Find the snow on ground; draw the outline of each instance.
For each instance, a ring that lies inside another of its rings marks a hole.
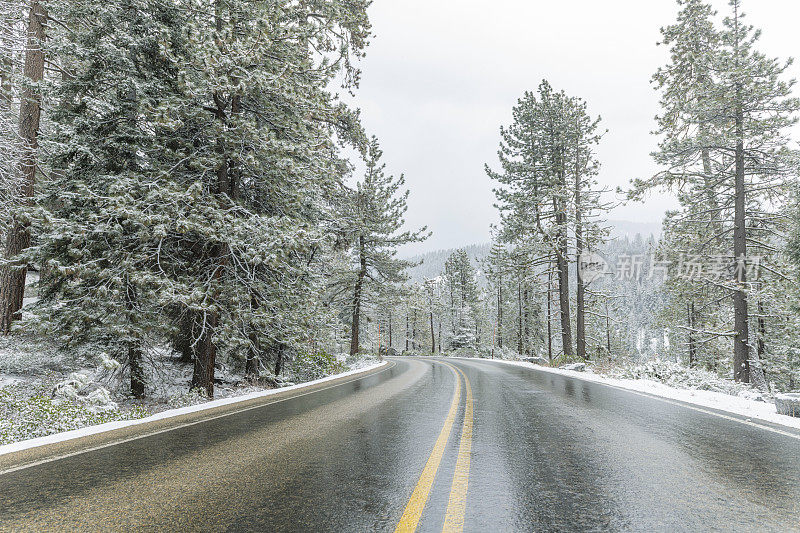
[[[593,373],[590,367],[585,373],[556,368],[552,368],[521,361],[494,359],[500,363],[522,366],[538,370],[567,376],[673,400],[679,401],[702,407],[723,411],[752,419],[756,419],[793,428],[800,429],[800,418],[777,414],[775,404],[769,399],[757,400],[760,395],[745,385],[728,382],[730,391],[740,390],[736,395],[718,390],[703,390],[696,388],[679,388],[650,379],[642,379],[615,377]],[[634,376],[647,371],[618,370],[616,375],[623,375],[627,372],[634,372]],[[695,386],[708,387],[717,387],[701,379]],[[676,376],[673,383],[687,383]],[[725,382],[720,378],[716,378],[720,382]],[[670,380],[665,375],[663,379]]]
[[[287,360],[281,380],[264,369],[264,379],[254,383],[228,365],[221,365],[216,374],[215,400],[210,402],[202,395],[188,389],[192,373],[192,363],[181,363],[170,350],[153,348],[145,364],[146,399],[138,401],[129,394],[129,377],[124,367],[101,351],[89,349],[71,352],[57,349],[45,340],[17,335],[0,338],[0,446],[93,426],[122,423],[149,417],[162,412],[199,405],[203,408],[215,406],[221,400],[237,401],[258,395],[331,376],[345,375],[349,371],[362,371],[375,365],[377,358],[366,356],[314,356]]]
[[[145,417],[136,419],[115,421],[22,441],[0,446],[0,455],[11,453],[35,447],[64,441],[140,424],[166,419],[254,399],[261,398],[289,390],[297,390],[336,379],[363,373],[388,364],[388,361],[378,361],[374,359],[368,364],[364,363],[360,368],[332,375],[306,383],[293,385],[284,388],[263,390],[226,398],[222,398],[180,408],[167,410]]]

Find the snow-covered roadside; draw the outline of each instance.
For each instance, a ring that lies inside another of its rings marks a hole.
[[[679,401],[702,407],[723,411],[752,419],[760,420],[793,428],[800,429],[800,418],[777,414],[774,403],[754,400],[712,391],[675,388],[655,381],[643,379],[617,379],[589,372],[580,372],[541,366],[526,362],[494,359],[500,363],[526,367],[546,372],[562,375],[642,393],[653,395],[667,399]]]
[[[149,417],[111,422],[31,439],[0,446],[0,455],[16,452],[40,446],[61,442],[114,430],[171,418],[268,396],[288,391],[301,389],[340,378],[361,374],[388,364],[388,361],[382,361],[345,372],[328,376],[317,380],[275,389],[270,389],[206,402],[181,408],[162,411]]]

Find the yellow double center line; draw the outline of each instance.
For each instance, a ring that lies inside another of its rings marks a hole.
[[[444,523],[443,532],[463,532],[470,465],[473,421],[473,400],[471,386],[467,377],[460,369],[455,368],[465,381],[466,397],[462,433],[452,486]]]
[[[461,382],[459,374],[463,377],[466,391],[466,402],[461,440],[444,524],[443,532],[459,532],[463,530],[470,463],[473,416],[473,398],[469,380],[461,370],[447,363],[442,363],[453,371],[455,378],[455,389],[449,411],[433,449],[397,526],[395,532],[412,532],[416,531],[434,482],[448,440],[451,433],[461,396]]]

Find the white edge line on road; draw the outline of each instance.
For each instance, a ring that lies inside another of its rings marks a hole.
[[[752,421],[746,414],[731,412],[732,416],[721,413],[722,409],[713,407],[705,408],[686,401],[672,399],[653,393],[644,392],[605,382],[600,379],[587,379],[583,376],[564,373],[559,369],[550,368],[523,362],[497,359],[484,359],[455,357],[452,359],[460,359],[466,361],[481,361],[501,363],[539,371],[601,385],[656,400],[662,401],[669,404],[689,409],[764,430],[799,440],[800,434],[797,434]],[[778,422],[764,421],[768,423],[779,424]],[[795,428],[787,425],[787,428]]]
[[[388,365],[390,361],[383,361],[374,365],[283,388],[266,390],[235,397],[214,400],[201,404],[161,412],[146,418],[112,422],[27,440],[0,446],[0,456],[47,445],[54,444],[134,426],[158,421],[269,396],[288,391],[297,390],[341,378],[365,373]],[[159,434],[263,407],[265,405],[256,405],[203,419],[119,440],[78,451],[53,457],[0,471],[1,475],[57,460]],[[277,400],[271,404],[307,395],[355,381],[361,377]]]

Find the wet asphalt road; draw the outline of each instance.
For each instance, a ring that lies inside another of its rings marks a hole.
[[[398,358],[382,370],[335,385],[226,416],[0,474],[0,531],[393,531],[399,523],[417,525],[419,532],[449,530],[463,518],[464,531],[800,531],[800,435],[789,430],[787,435],[643,395],[528,368],[477,360]],[[473,395],[473,413],[464,410],[468,387]],[[434,473],[427,493],[422,472]],[[437,462],[436,451],[443,434],[445,439]]]

